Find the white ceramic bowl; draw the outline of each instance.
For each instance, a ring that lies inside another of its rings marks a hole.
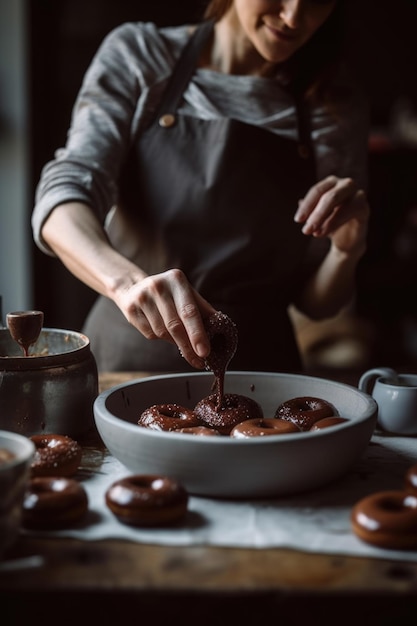
[[[0,450],[5,450],[10,452],[14,455],[14,459],[4,462],[0,462],[0,558],[4,555],[5,551],[13,545],[19,533],[23,511],[22,507],[24,494],[30,475],[30,466],[35,450],[33,442],[25,436],[0,429]]]
[[[157,473],[175,477],[194,495],[237,498],[266,497],[294,493],[319,487],[343,475],[361,455],[369,442],[375,427],[377,406],[373,398],[352,386],[324,379],[300,375],[254,372],[227,372],[225,379],[225,392],[242,394],[253,398],[261,404],[265,417],[272,417],[280,402],[299,396],[315,396],[330,401],[348,421],[321,431],[242,439],[227,437],[207,437],[149,430],[136,424],[143,410],[154,404],[174,403],[191,408],[202,398],[211,393],[214,379],[211,372],[156,376],[121,384],[100,394],[93,405],[97,429],[109,451],[132,473]]]

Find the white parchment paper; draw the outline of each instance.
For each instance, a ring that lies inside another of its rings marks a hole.
[[[377,491],[402,488],[405,472],[412,465],[417,463],[417,438],[395,437],[375,434],[362,458],[342,479],[320,489],[288,497],[260,500],[240,501],[190,497],[188,514],[183,523],[171,528],[145,529],[133,528],[120,523],[106,507],[104,498],[105,490],[117,479],[129,475],[129,471],[111,455],[105,453],[101,455],[87,449],[79,472],[76,477],[85,486],[89,499],[89,512],[84,521],[72,529],[43,533],[52,536],[76,537],[88,541],[111,538],[130,540],[135,542],[176,546],[201,545],[263,549],[273,547],[282,547],[311,552],[417,561],[417,551],[385,550],[373,547],[359,540],[353,533],[350,526],[350,513],[353,506],[362,497]]]

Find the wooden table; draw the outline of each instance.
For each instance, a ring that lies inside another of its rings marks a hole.
[[[80,613],[80,600],[85,614],[90,605],[94,611],[94,621],[98,624],[119,624],[123,615],[129,615],[129,622],[135,610],[139,624],[145,619],[154,625],[171,623],[200,625],[226,623],[225,615],[232,613],[234,619],[229,624],[259,624],[266,618],[285,624],[346,624],[361,620],[360,613],[365,610],[371,611],[366,619],[367,624],[390,625],[417,624],[417,564],[384,560],[304,553],[286,549],[255,549],[204,547],[170,547],[138,544],[116,540],[89,542],[72,539],[37,538],[22,535],[7,556],[8,569],[0,571],[0,624],[5,626],[31,623],[34,609],[42,610],[42,625],[48,623],[48,608],[53,600],[60,604],[60,621],[56,622],[56,614],[50,616],[51,624],[84,623]],[[147,374],[136,372],[100,375],[100,390]],[[95,433],[97,446],[103,446]]]

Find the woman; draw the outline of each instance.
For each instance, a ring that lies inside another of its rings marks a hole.
[[[74,111],[67,144],[42,171],[32,220],[35,240],[45,253],[58,256],[70,271],[100,295],[84,326],[100,370],[180,371],[193,368],[202,369],[210,348],[202,320],[219,309],[235,320],[239,334],[239,345],[230,369],[296,371],[303,368],[287,309],[291,302],[314,320],[332,316],[353,297],[357,264],[364,252],[369,209],[363,189],[366,183],[367,108],[339,64],[343,0],[211,0],[201,25],[160,28],[148,23],[126,24],[115,29],[104,41],[86,74]]]

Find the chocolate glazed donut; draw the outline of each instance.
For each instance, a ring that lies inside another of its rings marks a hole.
[[[378,492],[365,497],[354,506],[351,513],[351,524],[353,532],[364,542],[380,547],[390,549],[417,549],[417,497],[405,491],[397,490]]]
[[[26,528],[33,529],[57,529],[68,528],[74,525],[86,515],[89,503],[87,493],[82,485],[73,478],[61,477],[44,477],[31,478],[24,496],[22,525]]]
[[[275,417],[280,419],[289,420],[296,424],[302,431],[306,431],[310,430],[314,423],[327,417],[338,416],[336,408],[330,403],[320,398],[305,396],[291,399],[279,405],[275,413]]]
[[[202,426],[188,427],[182,428],[175,431],[174,432],[193,435],[198,436],[219,436],[222,434],[217,430],[208,426],[200,425]]]
[[[263,437],[273,435],[279,435],[297,433],[301,430],[291,421],[274,418],[258,418],[256,419],[249,419],[239,423],[231,431],[230,436],[236,438]]]
[[[193,411],[200,420],[224,435],[229,435],[232,429],[241,422],[251,419],[263,417],[263,412],[261,407],[254,399],[237,394],[224,394],[220,404],[218,402],[218,398],[217,394],[213,394],[199,401]]]
[[[189,496],[184,486],[176,480],[167,476],[159,475],[133,475],[115,481],[108,489],[105,494],[106,505],[117,519],[122,523],[133,526],[163,526],[176,523],[186,516]]]
[[[34,435],[30,437],[35,445],[35,454],[31,466],[31,477],[69,477],[74,475],[77,471],[81,462],[82,456],[82,449],[78,442],[67,436],[55,434],[46,434],[42,435]]]
[[[162,404],[153,405],[146,409],[141,415],[138,421],[139,425],[153,430],[166,431],[175,431],[183,428],[200,427],[201,423],[193,411],[174,403]]]

